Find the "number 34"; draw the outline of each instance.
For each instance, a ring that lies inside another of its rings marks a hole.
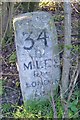
[[[48,48],[47,41],[48,36],[47,38],[45,28],[39,35],[37,39],[38,40],[44,40],[44,44],[46,48],[47,46]],[[25,44],[24,49],[27,50],[31,50],[33,48],[34,44],[34,40],[30,37],[32,33],[30,33],[30,35],[24,40],[28,42],[29,40],[30,44],[31,45],[27,46]],[[43,38],[42,36],[43,34]]]

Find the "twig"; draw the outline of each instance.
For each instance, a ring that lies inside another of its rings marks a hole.
[[[14,74],[6,73],[2,73],[3,76],[8,76],[6,75],[13,76],[19,76],[19,74]]]
[[[52,102],[54,115],[54,118],[57,118],[57,114],[56,107],[54,99],[54,97],[51,92]]]
[[[72,5],[72,6],[75,10],[78,14],[79,12],[73,4]]]
[[[68,98],[68,100],[69,102],[72,95],[73,89],[74,91],[75,84],[77,80],[79,73],[77,70],[76,76],[74,80],[74,82],[72,86],[72,90],[71,88]]]
[[[72,76],[71,83],[70,81],[69,89],[70,89],[73,83],[75,76],[76,72],[78,68],[78,64],[77,64]]]
[[[8,65],[4,58],[1,56],[2,61],[6,64],[7,67]]]
[[[72,45],[80,45],[80,41],[72,41]]]
[[[63,117],[62,115],[62,120],[65,118],[66,115],[67,117],[68,113],[68,104],[65,100],[63,96],[63,92],[61,86],[60,88],[60,92],[61,98],[61,102],[64,112]]]
[[[14,13],[16,13],[16,12],[19,8],[21,5],[21,3],[19,3],[19,4],[15,10]]]
[[[9,5],[9,31],[11,29],[12,25],[13,12],[14,8],[14,3],[12,1]]]
[[[8,18],[5,31],[2,37],[2,40],[0,41],[4,40],[8,27],[9,21],[9,15]],[[2,42],[1,41],[1,43],[2,43]]]
[[[77,60],[76,59],[77,63],[77,64],[72,76],[71,81],[69,86],[70,92],[68,96],[68,100],[69,102],[72,95],[73,89],[74,91],[75,84],[77,80],[79,72],[78,67],[78,57],[76,58]]]
[[[30,3],[29,1],[28,6],[27,12],[29,12],[30,7]]]
[[[64,111],[64,104],[66,104],[66,101],[63,99],[63,92],[62,92],[62,89],[60,84],[60,98],[61,98],[61,103]],[[64,118],[64,114],[63,114],[63,118]],[[64,93],[64,94],[66,94]],[[65,103],[63,104],[63,103]]]
[[[7,55],[6,60],[13,54],[14,51],[15,53],[15,49],[10,53],[12,54]]]
[[[18,91],[11,87],[7,86],[1,86],[4,88],[8,88],[17,92],[18,92]]]
[[[77,114],[80,112],[80,110],[77,110],[79,111],[75,113],[71,118],[72,118]]]
[[[51,98],[52,102],[51,100],[53,110],[54,116],[54,118],[58,118],[57,115],[56,104],[54,98],[53,87],[51,83],[51,96],[52,100]]]
[[[60,96],[57,97],[59,98],[63,98],[63,96],[69,89],[69,87],[67,88],[65,92],[62,93],[62,89],[60,84],[59,83],[60,89]],[[62,100],[62,102],[67,103],[66,101]],[[77,85],[78,84],[74,85],[77,86]]]

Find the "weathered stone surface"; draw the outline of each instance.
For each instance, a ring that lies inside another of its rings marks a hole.
[[[49,14],[51,13],[43,12],[34,12],[30,13],[27,13],[14,18],[13,22],[15,33],[15,41],[17,53],[18,62],[19,66],[19,72],[21,87],[22,93],[24,100],[26,100],[36,98],[45,98],[50,90],[51,88],[51,86],[55,89],[58,82],[60,78],[60,69],[59,65],[60,63],[59,59],[58,50],[57,36],[56,29],[54,24],[53,17]]]

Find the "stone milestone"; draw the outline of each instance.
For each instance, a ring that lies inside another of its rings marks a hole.
[[[19,68],[19,74],[21,87],[23,98],[24,100],[28,100],[38,98],[46,98],[51,89],[51,87],[55,89],[57,85],[60,78],[60,66],[58,46],[57,35],[55,26],[54,22],[53,17],[50,13],[37,11],[37,12],[26,13],[19,16],[15,17],[13,21],[15,36],[15,40],[17,55],[18,62]]]

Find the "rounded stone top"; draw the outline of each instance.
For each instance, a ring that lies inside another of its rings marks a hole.
[[[17,21],[20,21],[24,19],[28,19],[33,17],[40,18],[42,17],[46,19],[49,17],[51,17],[51,14],[49,12],[41,11],[37,11],[33,12],[29,12],[18,15],[14,17],[13,22],[13,27],[14,25]],[[44,15],[44,16],[43,17],[43,15]]]

